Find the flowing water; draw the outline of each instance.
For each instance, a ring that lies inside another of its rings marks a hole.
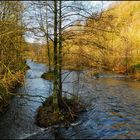
[[[0,139],[22,139],[26,138],[30,139],[39,138],[43,139],[62,138],[80,139],[93,138],[111,138],[109,139],[118,138],[134,138],[132,139],[140,138],[140,82],[128,81],[123,80],[122,76],[116,75],[100,75],[101,78],[96,79],[91,77],[90,79],[85,72],[75,72],[63,71],[63,79],[65,79],[63,85],[64,95],[68,97],[70,95],[66,92],[78,94],[83,102],[87,104],[87,111],[82,113],[81,114],[76,122],[67,127],[59,126],[55,126],[47,128],[41,128],[35,125],[35,120],[36,110],[41,104],[45,97],[51,96],[52,87],[52,83],[50,81],[44,80],[40,78],[41,74],[45,72],[48,68],[43,64],[38,64],[28,59],[27,64],[31,69],[27,70],[25,78],[25,84],[21,87],[16,91],[24,95],[28,95],[30,96],[18,97],[14,97],[6,113],[2,116],[0,116]]]

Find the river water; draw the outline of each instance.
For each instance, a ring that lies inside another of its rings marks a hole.
[[[40,78],[41,74],[45,72],[47,68],[44,64],[39,64],[28,60],[27,65],[31,68],[26,72],[25,79],[25,84],[16,91],[24,95],[30,95],[23,97],[14,97],[6,113],[2,116],[0,116],[0,139],[30,139],[34,138],[47,139],[57,138],[74,139],[82,139],[95,138],[108,139],[131,138],[136,139],[140,138],[140,82],[134,81],[125,81],[122,76],[116,75],[109,75],[105,74],[99,76],[102,77],[97,79],[88,76],[87,72],[75,72],[63,71],[63,79],[65,79],[63,85],[63,90],[66,91],[64,96],[69,96],[67,92],[72,93],[79,94],[80,99],[87,105],[87,111],[82,113],[81,114],[76,122],[67,127],[61,126],[55,126],[47,128],[41,128],[35,125],[35,121],[36,109],[40,106],[44,99],[44,97],[47,97],[51,95],[52,87],[51,81],[44,80]]]

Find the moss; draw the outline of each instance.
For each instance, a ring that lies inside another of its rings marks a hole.
[[[136,65],[133,66],[138,70],[140,70],[140,64],[136,64]]]
[[[41,75],[41,79],[42,77],[43,79],[53,81],[54,77],[54,75],[53,71],[49,71]]]
[[[58,110],[54,110],[53,105],[53,98],[51,95],[43,104],[43,105],[38,108],[37,113],[36,120],[36,124],[40,126],[41,127],[47,127],[53,125],[58,124],[63,122],[64,124],[68,124],[72,122],[77,118],[79,113],[85,109],[83,105],[79,104],[76,100],[72,99],[68,99],[63,97],[63,99],[61,100],[63,100],[61,105]]]

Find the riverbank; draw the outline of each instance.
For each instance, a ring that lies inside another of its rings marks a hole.
[[[29,69],[29,67],[24,63],[22,63],[21,66],[16,72],[12,71],[9,70],[8,72],[1,76],[0,87],[0,114],[4,114],[4,113],[7,109],[7,108],[11,101],[13,96],[17,95],[12,93],[16,93],[16,89],[22,86],[24,82],[24,76],[27,69]]]

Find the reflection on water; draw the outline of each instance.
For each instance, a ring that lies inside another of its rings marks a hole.
[[[32,136],[28,138],[69,138],[73,139],[80,138],[84,139],[91,138],[140,138],[140,82],[135,82],[120,80],[117,76],[113,75],[103,75],[97,80],[90,78],[82,72],[73,72],[63,71],[63,79],[64,81],[63,86],[63,90],[70,93],[79,94],[81,99],[88,105],[87,111],[82,113],[76,123],[68,127],[62,127],[50,128],[46,130],[42,129],[38,127],[34,124],[34,119],[36,114],[36,110],[41,103],[44,99],[39,97],[18,98],[14,98],[8,110],[5,115],[0,117],[0,138],[26,138],[31,135]],[[27,62],[31,69],[27,71],[25,84],[17,91],[23,94],[36,95],[40,95],[44,97],[48,97],[51,93],[52,83],[39,77],[48,69],[45,65],[32,62],[29,59]]]

